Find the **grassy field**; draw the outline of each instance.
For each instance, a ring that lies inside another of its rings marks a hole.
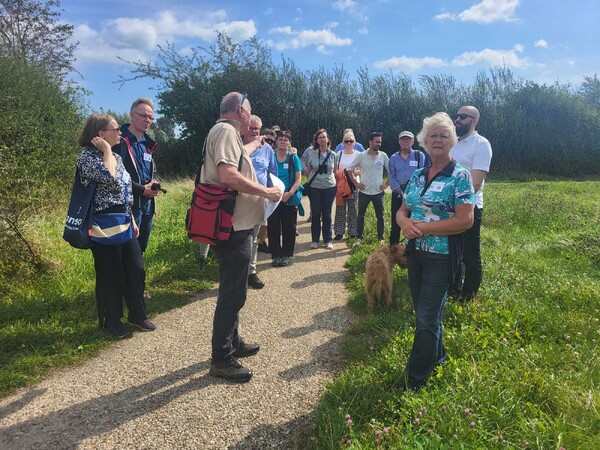
[[[46,269],[44,273],[18,280],[0,280],[0,292],[4,292],[0,300],[0,397],[19,387],[38,381],[52,369],[76,362],[105,348],[113,341],[98,329],[94,290],[95,280],[91,251],[74,249],[61,239],[66,209],[66,203],[41,213],[37,222],[30,225],[37,235],[36,246],[43,249]],[[189,204],[193,184],[192,180],[164,182],[169,193],[158,199],[158,214],[148,248],[144,257],[147,273],[147,285],[152,297],[147,303],[150,316],[191,302],[191,295],[208,288],[216,281],[217,271],[214,261],[200,269],[198,265],[197,244],[186,238],[184,225],[185,213]]]
[[[346,338],[345,347],[349,362],[347,371],[332,383],[299,447],[310,445],[316,449],[354,448],[459,449],[521,448],[525,449],[600,448],[600,360],[597,353],[600,336],[600,182],[488,182],[483,233],[484,283],[478,299],[468,306],[449,301],[444,320],[445,341],[450,359],[424,389],[413,395],[396,392],[395,383],[411,348],[414,318],[408,293],[406,271],[395,268],[395,307],[367,314],[362,284],[365,258],[375,246],[372,209],[367,217],[366,244],[355,251],[348,262],[350,302],[361,318]],[[41,214],[37,223],[31,224],[47,263],[45,273],[18,280],[0,280],[0,397],[42,378],[52,369],[77,362],[104,349],[112,340],[98,331],[94,297],[94,273],[91,252],[71,249],[61,238],[66,205],[59,205]],[[151,315],[187,304],[195,293],[210,286],[217,278],[214,261],[201,270],[197,263],[197,245],[185,237],[183,223],[193,183],[173,180],[164,184],[170,192],[159,199],[158,216],[145,260],[152,299],[147,302]]]
[[[395,268],[395,306],[367,314],[363,283],[365,258],[375,245],[355,251],[347,264],[351,274],[348,284],[351,293],[350,304],[360,315],[360,321],[351,331],[345,344],[350,363],[347,371],[332,383],[316,414],[313,427],[309,431],[313,448],[392,449],[553,449],[600,448],[600,359],[598,353],[600,334],[600,182],[486,182],[486,198],[482,244],[484,263],[484,284],[476,301],[468,306],[448,301],[444,319],[445,342],[450,359],[435,375],[426,388],[414,393],[400,393],[394,387],[411,349],[414,322],[405,269]],[[374,218],[372,214],[369,219],[370,234],[374,236]]]

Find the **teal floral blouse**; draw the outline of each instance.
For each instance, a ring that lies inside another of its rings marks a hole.
[[[438,221],[450,218],[455,215],[455,206],[462,204],[474,204],[474,192],[470,172],[466,169],[452,160],[431,182],[427,183],[428,167],[416,170],[409,182],[403,196],[406,206],[410,211],[410,218],[426,222]],[[423,251],[442,254],[449,254],[448,235],[428,235],[415,239],[415,249]]]

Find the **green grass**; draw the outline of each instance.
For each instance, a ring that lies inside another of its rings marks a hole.
[[[61,238],[67,204],[55,206],[47,211],[42,211],[38,220],[30,225],[30,232],[36,236],[35,244],[44,256],[44,272],[17,279],[0,279],[0,292],[4,292],[0,300],[0,396],[4,396],[20,387],[38,381],[52,369],[76,362],[97,353],[113,341],[98,329],[95,299],[95,276],[91,251],[73,249]],[[217,270],[215,262],[209,259],[209,265],[202,269],[198,267],[197,245],[185,236],[184,220],[193,185],[192,180],[172,180],[164,183],[169,192],[158,199],[157,214],[149,246],[144,256],[147,274],[147,285],[153,297],[147,301],[150,316],[188,303],[193,300],[193,295],[212,286],[216,278]]]
[[[553,449],[600,448],[600,363],[598,344],[600,337],[600,182],[501,182],[487,182],[482,235],[482,250],[484,261],[484,282],[476,302],[465,306],[449,300],[444,316],[444,337],[450,359],[432,378],[426,387],[416,393],[401,393],[394,386],[406,363],[412,343],[414,320],[405,270],[395,268],[395,305],[392,309],[381,308],[374,314],[367,314],[363,284],[365,259],[375,246],[375,219],[370,209],[366,227],[367,245],[354,250],[347,264],[349,271],[350,304],[359,314],[358,322],[349,333],[344,346],[349,362],[347,371],[332,382],[303,441],[318,449],[352,448],[357,449],[387,448],[392,449]],[[348,426],[345,416],[351,415],[352,424]],[[387,427],[388,433],[375,434]]]
[[[364,263],[369,252],[376,247],[374,216],[369,208],[364,245],[354,250],[348,262],[351,307],[359,313],[358,323],[350,330],[344,344],[349,368],[332,383],[299,447],[322,449],[349,448],[430,449],[600,449],[600,359],[598,354],[600,282],[600,182],[491,182],[487,183],[483,234],[484,282],[478,300],[467,306],[448,301],[444,321],[445,341],[450,359],[425,388],[415,394],[402,394],[393,388],[411,348],[414,320],[404,269],[395,268],[395,305],[367,315],[363,284]],[[38,381],[52,369],[79,362],[113,342],[97,330],[92,253],[71,248],[61,238],[66,205],[58,205],[42,214],[30,230],[35,230],[37,248],[43,248],[45,272],[16,280],[0,280],[0,396],[5,396],[17,388]],[[217,277],[214,261],[201,271],[197,264],[197,245],[186,238],[183,223],[193,182],[174,179],[164,184],[170,192],[159,199],[158,214],[145,260],[152,299],[147,302],[151,315],[193,302],[193,294],[210,287]],[[352,416],[352,425],[347,427],[346,414]]]

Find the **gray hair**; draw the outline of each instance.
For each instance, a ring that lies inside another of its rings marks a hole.
[[[133,112],[136,107],[141,104],[143,104],[147,105],[151,108],[154,109],[154,105],[152,100],[150,98],[146,97],[138,97],[132,104],[129,112]]]
[[[241,101],[243,96],[240,92],[231,92],[226,95],[223,98],[220,105],[220,114],[223,115],[230,113],[234,113],[237,112],[237,108],[241,105]]]
[[[251,122],[254,121],[258,123],[259,124],[259,128],[262,128],[262,119],[258,116],[253,114],[252,116],[251,114],[250,120]]]
[[[423,119],[423,125],[421,130],[417,136],[419,143],[428,151],[430,150],[424,146],[424,142],[431,129],[435,127],[442,127],[448,131],[453,147],[457,142],[458,140],[454,123],[448,114],[444,112],[439,112]]]

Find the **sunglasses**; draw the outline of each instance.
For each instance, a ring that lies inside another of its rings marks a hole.
[[[344,142],[345,144],[354,143],[354,140],[345,140]]]
[[[475,119],[475,117],[471,115],[463,113],[455,115],[455,120],[459,119],[462,120],[466,119],[468,117]]]

